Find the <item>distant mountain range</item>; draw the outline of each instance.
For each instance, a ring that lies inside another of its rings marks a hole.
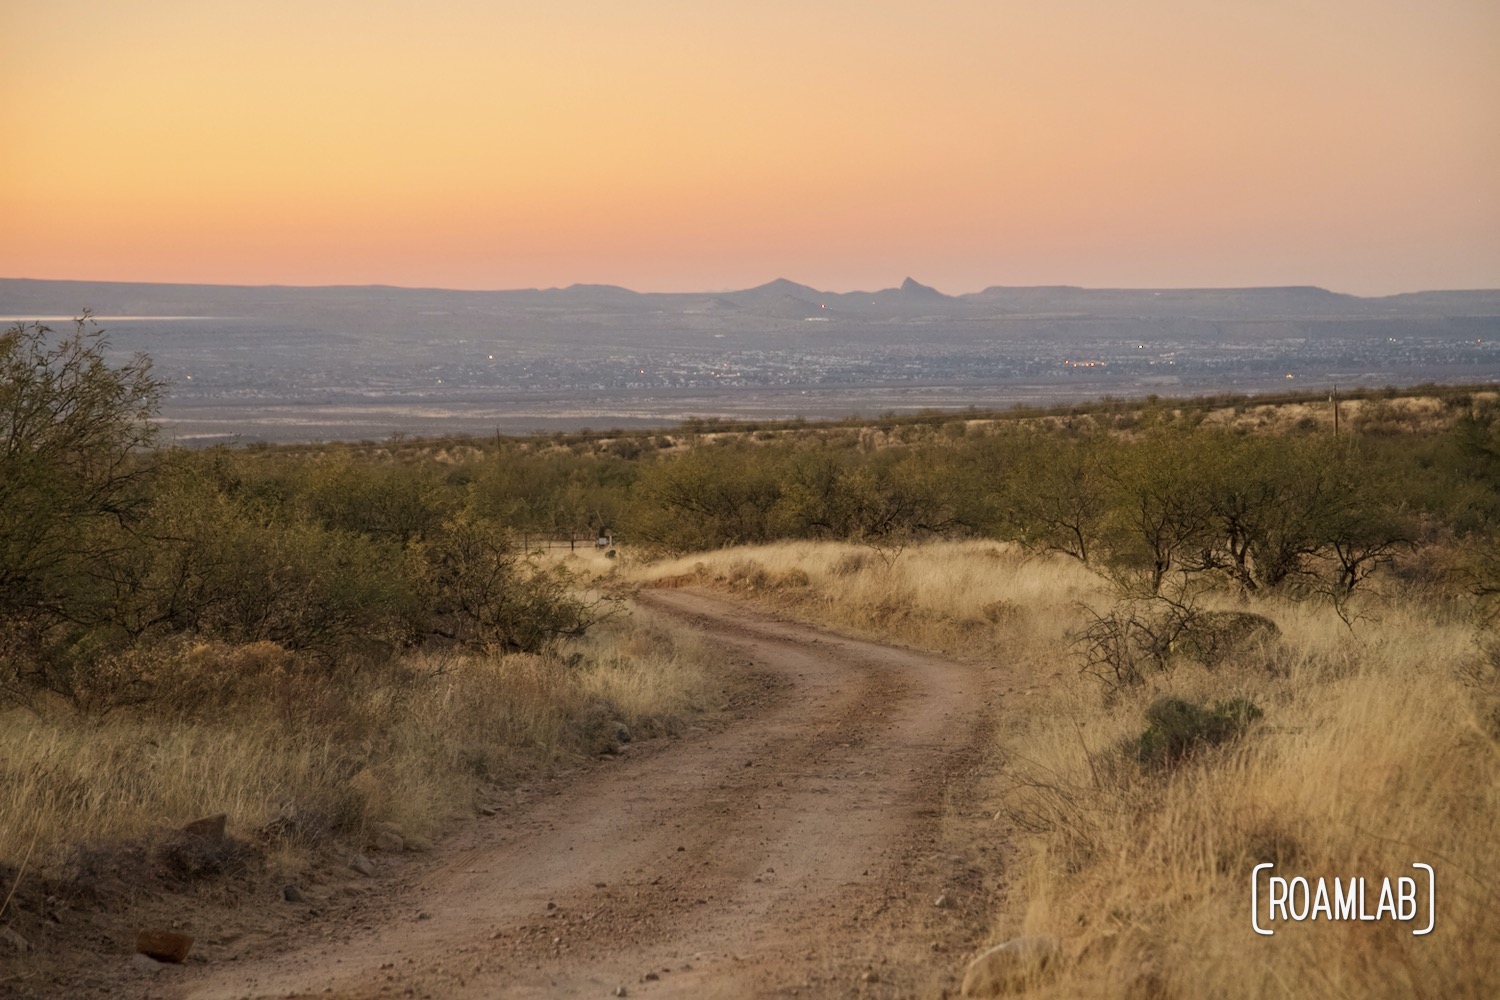
[[[360,438],[384,434],[672,423],[689,415],[810,416],[1086,399],[1105,394],[1247,392],[1288,386],[1413,384],[1422,381],[1500,382],[1500,290],[1436,291],[1364,299],[1311,287],[1203,289],[1107,289],[1001,286],[950,296],[910,278],[895,288],[837,293],[782,279],[738,291],[645,294],[605,284],[505,291],[468,291],[367,286],[320,287],[188,285],[0,279],[0,323],[40,319],[65,329],[69,318],[91,309],[119,355],[147,352],[171,387],[162,412],[182,440]]]
[[[476,291],[370,286],[243,286],[0,279],[0,316],[69,315],[87,308],[102,316],[221,315],[283,317],[288,314],[337,312],[350,316],[367,310],[396,311],[417,315],[531,313],[544,322],[559,319],[559,311],[630,316],[755,314],[768,319],[861,319],[914,318],[963,320],[1156,319],[1241,320],[1426,320],[1500,316],[1500,290],[1430,291],[1379,297],[1358,297],[1306,286],[1206,289],[1116,289],[1063,286],[993,286],[972,294],[948,295],[908,277],[900,286],[873,291],[827,292],[782,277],[748,290],[647,294],[612,285],[576,284],[564,288]]]

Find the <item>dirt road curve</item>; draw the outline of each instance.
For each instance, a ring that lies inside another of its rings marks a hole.
[[[510,816],[480,820],[470,841],[426,875],[381,925],[264,960],[208,966],[177,995],[198,1000],[258,997],[607,997],[621,986],[636,997],[941,996],[982,927],[987,877],[975,841],[955,835],[942,820],[945,794],[969,779],[985,740],[985,670],[804,628],[697,592],[653,591],[644,600],[702,630],[724,649],[728,668],[758,674],[765,692],[740,719],[720,732],[610,764]]]

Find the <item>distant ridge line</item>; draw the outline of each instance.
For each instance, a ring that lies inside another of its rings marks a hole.
[[[948,294],[908,276],[900,285],[870,291],[856,290],[841,292],[820,289],[782,277],[756,286],[736,290],[706,289],[683,291],[641,291],[610,283],[575,283],[565,286],[494,288],[485,289],[379,283],[353,284],[321,284],[189,282],[157,282],[34,277],[0,277],[0,291],[11,285],[57,286],[63,285],[142,289],[329,292],[376,291],[395,293],[478,295],[547,294],[606,294],[626,296],[691,298],[770,294],[835,298],[906,293],[958,301],[1004,295],[1077,294],[1204,296],[1258,294],[1300,294],[1345,300],[1378,301],[1426,296],[1500,295],[1500,288],[1425,289],[1370,296],[1333,291],[1316,285],[1174,286],[1090,286],[1069,284],[989,285],[977,291]]]

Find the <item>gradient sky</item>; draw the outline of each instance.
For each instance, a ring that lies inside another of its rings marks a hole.
[[[781,275],[831,290],[892,286],[908,275],[953,293],[999,284],[1158,286],[1314,284],[1359,294],[1500,285],[1500,3],[1490,0],[766,0],[734,4],[687,0],[253,0],[7,0],[0,4],[1,276],[185,282],[408,285],[497,289],[605,281],[644,290],[737,289]]]

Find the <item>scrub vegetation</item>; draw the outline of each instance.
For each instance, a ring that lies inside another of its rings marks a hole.
[[[0,869],[6,892],[24,870],[66,878],[92,853],[153,847],[185,822],[223,811],[232,839],[295,868],[327,848],[358,851],[379,827],[394,825],[415,843],[496,790],[638,738],[675,732],[722,701],[700,649],[601,587],[597,567],[526,551],[495,495],[480,496],[440,463],[412,466],[337,455],[292,457],[225,449],[206,453],[160,447],[150,417],[162,388],[145,359],[110,368],[104,340],[81,325],[67,336],[39,327],[15,328],[0,337]]]
[[[1123,594],[1117,582],[1069,555],[1027,552],[1016,543],[934,541],[910,549],[889,566],[867,547],[835,542],[778,543],[695,554],[640,570],[663,585],[715,587],[848,632],[932,650],[1006,673],[995,711],[995,758],[971,799],[953,802],[954,814],[984,814],[980,836],[1008,854],[993,901],[992,941],[1024,937],[1057,942],[1061,959],[1029,982],[1028,997],[1491,996],[1500,985],[1494,872],[1499,864],[1500,789],[1493,777],[1500,750],[1500,664],[1488,602],[1462,574],[1438,578],[1425,568],[1440,553],[1412,551],[1364,582],[1351,599],[1287,588],[1259,594],[1224,583],[1173,598],[1192,615],[1186,637],[1126,681],[1095,669],[1090,628],[1110,613],[1147,614],[1153,602]],[[1411,925],[1316,922],[1281,926],[1271,938],[1256,937],[1249,922],[1252,866],[1271,861],[1283,875],[1350,879],[1410,876],[1419,860],[1438,871],[1436,930],[1414,938]]]
[[[1056,939],[1065,957],[1035,989],[1043,996],[1492,995],[1500,984],[1495,908],[1500,738],[1500,405],[1492,392],[1432,389],[1343,401],[1338,430],[1325,400],[1109,401],[1075,410],[750,426],[696,421],[670,432],[183,450],[161,439],[151,419],[163,388],[144,357],[111,367],[103,340],[82,324],[69,336],[32,325],[0,334],[0,890],[36,872],[61,880],[109,845],[154,845],[185,820],[225,811],[234,841],[292,868],[333,844],[355,848],[387,826],[418,842],[487,791],[642,735],[674,733],[723,704],[712,656],[628,601],[640,583],[719,587],[821,623],[1013,671],[1015,685],[996,717],[996,767],[981,795],[997,840],[1013,851],[1012,876],[994,902],[995,939],[1027,933]],[[1248,871],[1262,860],[1312,875],[1405,874],[1414,860],[1438,867],[1440,920],[1431,939],[1386,926],[1313,924],[1248,947]]]

